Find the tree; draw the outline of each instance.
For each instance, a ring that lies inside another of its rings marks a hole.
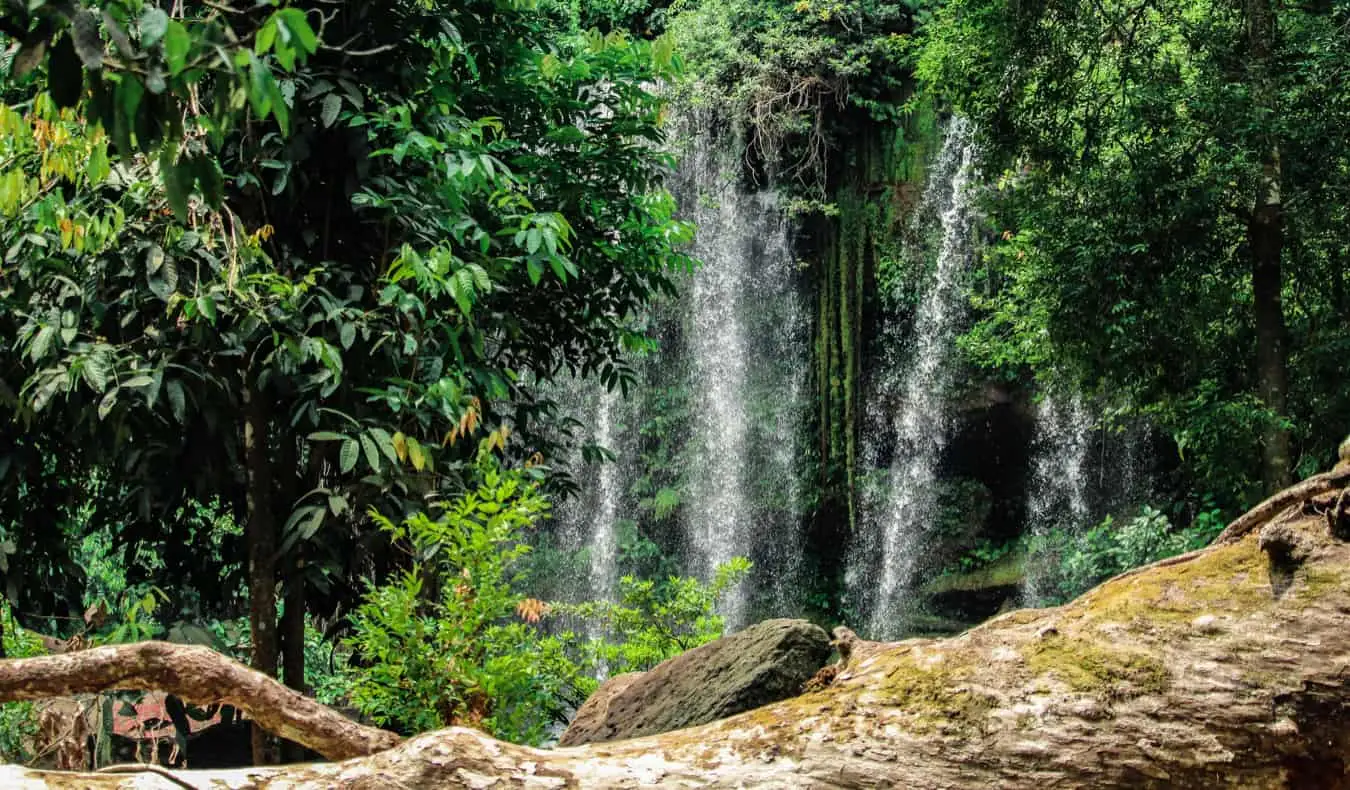
[[[1237,7],[1200,1],[1022,4],[963,0],[945,5],[926,31],[919,76],[985,129],[988,165],[1003,174],[989,204],[996,241],[987,259],[993,289],[979,297],[982,319],[965,344],[979,361],[1061,377],[1154,420],[1173,437],[1182,467],[1228,510],[1280,485],[1295,467],[1304,475],[1334,449],[1314,424],[1350,415],[1341,388],[1327,387],[1325,363],[1343,343],[1344,300],[1336,296],[1345,254],[1327,196],[1344,192],[1350,149],[1330,125],[1344,120],[1345,96],[1325,78],[1342,72],[1350,58],[1343,35],[1344,7],[1249,4]]]
[[[56,480],[76,480],[98,468],[136,509],[123,540],[164,545],[166,588],[195,586],[216,606],[226,605],[239,578],[219,579],[220,558],[201,555],[183,541],[182,504],[217,495],[247,531],[236,557],[246,556],[254,666],[271,675],[282,647],[297,656],[305,610],[334,610],[351,600],[350,577],[389,566],[383,540],[364,520],[367,507],[399,519],[436,491],[459,489],[479,438],[513,459],[553,451],[539,429],[555,412],[522,385],[569,369],[624,387],[632,377],[619,352],[648,346],[631,315],[692,264],[674,249],[689,235],[660,184],[669,163],[660,151],[660,101],[646,86],[672,68],[670,48],[610,35],[565,48],[551,44],[540,16],[518,2],[263,4],[243,11],[219,4],[112,2],[82,5],[55,2],[6,7],[2,30],[19,46],[6,82],[0,199],[6,260],[0,278],[0,330],[17,341],[0,351],[0,390],[16,416],[6,425],[1,501],[15,503],[59,446],[78,442],[85,452],[54,460]],[[29,521],[15,540],[41,546],[43,525]],[[286,602],[280,646],[275,618],[278,579]],[[303,686],[296,661],[287,660],[287,682]]]

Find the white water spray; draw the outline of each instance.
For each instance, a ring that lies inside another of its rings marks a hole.
[[[693,570],[708,579],[716,568],[737,556],[751,557],[757,566],[750,580],[728,595],[720,609],[730,630],[744,625],[750,613],[750,588],[769,590],[768,608],[788,613],[800,564],[801,544],[795,537],[801,401],[805,391],[805,317],[795,290],[789,227],[770,190],[751,191],[740,186],[742,145],[734,138],[724,139],[703,125],[694,136],[693,146],[680,166],[682,209],[697,226],[693,254],[703,262],[687,293],[685,339],[693,415],[683,524]]]
[[[1047,393],[1036,406],[1035,436],[1027,505],[1027,532],[1032,538],[1032,545],[1055,530],[1077,531],[1089,526],[1090,455],[1093,423],[1092,415],[1080,395]],[[1039,557],[1030,556],[1022,596],[1028,604],[1037,605],[1049,600],[1054,595]]]
[[[852,596],[868,607],[868,634],[874,640],[902,634],[912,601],[912,587],[927,534],[937,516],[937,470],[950,431],[947,395],[952,383],[951,357],[965,311],[964,275],[974,256],[972,182],[976,176],[976,151],[972,127],[962,118],[954,118],[947,130],[941,153],[930,174],[923,204],[938,213],[940,234],[935,270],[914,319],[912,348],[895,382],[881,382],[899,391],[900,405],[887,426],[895,443],[884,506],[863,510],[861,526],[863,533],[851,557],[850,582]]]

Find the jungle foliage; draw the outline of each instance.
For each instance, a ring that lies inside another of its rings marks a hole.
[[[1350,150],[1344,130],[1350,103],[1344,77],[1350,67],[1350,6],[1344,4],[1213,3],[1201,1],[1025,4],[983,0],[955,0],[940,7],[924,34],[917,76],[984,131],[985,167],[996,183],[987,200],[992,237],[983,278],[993,285],[977,301],[982,319],[965,340],[969,355],[987,366],[1071,381],[1079,390],[1148,417],[1172,438],[1186,487],[1213,494],[1227,513],[1255,501],[1291,476],[1325,467],[1340,433],[1324,429],[1350,421],[1350,402],[1336,378],[1347,349],[1345,207],[1350,181]]]
[[[567,371],[625,390],[633,381],[627,354],[651,348],[632,316],[693,265],[678,248],[689,237],[661,183],[671,163],[660,149],[662,102],[650,86],[675,72],[670,46],[613,33],[557,38],[546,19],[524,1],[261,4],[111,2],[36,2],[3,6],[5,108],[0,113],[0,248],[0,402],[11,417],[0,424],[0,523],[5,524],[3,585],[19,616],[82,613],[83,570],[71,557],[82,536],[55,527],[71,512],[112,536],[135,580],[191,596],[196,618],[233,616],[248,606],[254,666],[273,673],[284,644],[287,682],[302,686],[304,613],[333,615],[356,603],[351,579],[391,572],[401,561],[366,515],[372,509],[397,522],[475,485],[477,448],[484,442],[509,466],[538,465],[557,456],[557,407],[522,386]],[[203,549],[194,506],[214,501],[243,533],[219,535],[218,551]],[[163,558],[154,568],[129,561],[146,550]]]

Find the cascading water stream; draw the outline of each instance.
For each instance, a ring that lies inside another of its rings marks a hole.
[[[895,443],[885,502],[880,508],[863,510],[862,534],[850,560],[850,596],[868,606],[868,633],[871,638],[890,638],[903,632],[915,575],[927,532],[937,517],[937,471],[947,439],[950,417],[946,398],[953,378],[951,358],[965,310],[964,275],[974,257],[972,183],[975,177],[976,152],[972,127],[963,118],[952,119],[941,150],[929,177],[924,203],[938,212],[939,238],[935,270],[914,318],[912,349],[894,381],[882,381],[900,391],[899,411],[890,419],[888,428]]]
[[[617,593],[618,567],[618,538],[616,529],[625,490],[624,466],[620,460],[600,459],[587,463],[585,454],[578,445],[565,462],[579,488],[578,494],[561,502],[555,511],[560,547],[569,552],[586,551],[588,564],[576,569],[562,594],[567,600],[615,600]],[[606,390],[593,380],[567,379],[553,385],[553,395],[567,412],[582,425],[576,438],[580,445],[591,445],[622,455],[625,442],[615,429],[625,413],[625,404],[618,394]]]
[[[622,490],[619,469],[616,462],[607,460],[601,463],[596,478],[597,502],[591,520],[589,535],[590,561],[589,569],[591,597],[598,600],[614,600],[616,595],[618,542],[616,531],[616,522]],[[614,442],[615,412],[618,406],[618,394],[605,390],[600,393],[596,410],[594,442],[601,447],[610,449]]]
[[[1090,480],[1090,458],[1093,418],[1081,396],[1047,393],[1036,406],[1035,437],[1027,504],[1027,531],[1035,547],[1037,538],[1059,529],[1075,531],[1086,527],[1091,516],[1089,502]],[[1023,598],[1031,606],[1050,600],[1055,590],[1049,589],[1037,557],[1028,557],[1028,568],[1023,587]]]
[[[750,613],[750,589],[769,591],[768,609],[787,614],[800,561],[800,541],[795,541],[798,451],[805,378],[804,314],[797,295],[788,225],[770,190],[750,191],[740,185],[742,145],[734,137],[718,135],[693,117],[693,147],[681,163],[677,191],[684,214],[697,225],[693,253],[704,265],[693,278],[685,300],[685,342],[693,415],[686,472],[688,480],[683,526],[694,571],[708,579],[718,566],[737,556],[751,557],[758,566],[751,580],[725,598],[721,611],[730,629],[743,625]]]

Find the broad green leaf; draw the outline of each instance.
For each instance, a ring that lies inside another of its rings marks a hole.
[[[375,472],[381,471],[381,464],[379,452],[373,439],[368,435],[362,435],[360,438],[361,444],[364,451],[367,462]]]
[[[254,50],[256,54],[261,55],[272,49],[278,33],[278,17],[280,12],[276,12],[270,17],[266,21],[256,34]]]
[[[385,456],[392,464],[398,465],[399,459],[392,436],[385,429],[376,427],[369,429],[369,433]]]
[[[420,472],[424,470],[426,463],[426,457],[422,445],[414,439],[409,438],[407,446],[409,458],[415,470]]]
[[[40,361],[45,358],[50,349],[56,337],[57,331],[56,327],[52,326],[43,326],[37,333],[30,344],[29,353],[30,359],[36,362]]]
[[[306,15],[302,10],[293,7],[282,9],[274,15],[279,18],[304,52],[308,54],[314,54],[318,48],[318,38],[309,24]]]
[[[175,216],[182,222],[188,221],[188,200],[192,186],[192,174],[185,162],[175,162],[172,146],[165,146],[162,150],[160,158],[160,173],[165,189],[165,197]]]
[[[115,406],[120,390],[116,387],[108,391],[100,401],[97,410],[97,416],[100,421],[106,418]]]
[[[163,38],[163,52],[170,76],[176,76],[181,73],[187,64],[187,58],[192,46],[191,37],[184,25],[175,20],[170,20]]]
[[[342,443],[339,455],[339,464],[341,472],[345,474],[351,472],[355,467],[360,455],[360,448],[357,441],[352,439],[347,439]]]
[[[186,422],[186,395],[182,383],[176,379],[170,379],[165,385],[165,390],[175,419],[181,424]]]
[[[336,121],[340,113],[342,102],[340,96],[335,93],[331,93],[324,97],[321,113],[321,120],[324,127],[331,127]]]
[[[203,295],[197,298],[196,303],[199,313],[210,323],[214,325],[216,321],[217,311],[215,300],[210,295]]]
[[[350,441],[350,437],[342,434],[330,431],[318,431],[309,434],[308,437],[310,441]]]

